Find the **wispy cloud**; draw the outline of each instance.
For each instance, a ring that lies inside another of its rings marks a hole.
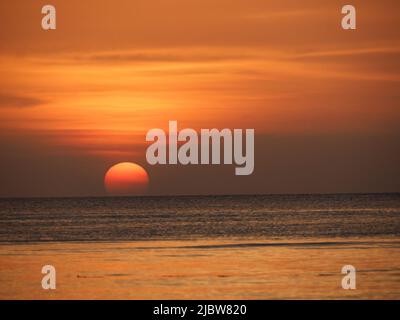
[[[148,63],[181,62],[206,62],[236,60],[250,57],[248,55],[236,53],[232,53],[221,51],[220,53],[200,52],[187,52],[179,54],[176,51],[182,52],[182,50],[173,50],[176,52],[160,51],[154,50],[152,51],[143,51],[111,52],[106,52],[69,57],[76,62],[81,62],[86,63],[90,62],[95,63],[143,63],[150,62]]]
[[[0,93],[0,107],[3,108],[24,108],[37,106],[46,103],[47,101],[33,97],[18,95],[13,95]]]
[[[348,57],[365,55],[386,54],[400,54],[400,47],[378,47],[374,48],[364,48],[345,50],[316,51],[303,53],[295,55],[295,59],[308,59],[321,58]]]

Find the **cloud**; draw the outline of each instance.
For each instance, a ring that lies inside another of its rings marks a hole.
[[[101,52],[93,54],[82,54],[78,56],[73,56],[72,59],[74,62],[95,63],[155,63],[194,62],[215,62],[222,61],[239,60],[251,57],[247,54],[233,52],[231,53],[226,53],[227,49],[218,51],[210,52],[210,50],[203,51],[199,50],[193,52],[189,50],[175,49],[176,50],[160,51],[155,50],[151,51],[141,51],[111,52]]]
[[[44,100],[32,97],[27,96],[15,95],[0,93],[0,108],[5,108],[9,107],[14,108],[21,108],[32,107],[40,105],[46,103],[46,100]]]
[[[355,49],[343,50],[321,51],[316,51],[298,54],[294,57],[297,59],[306,59],[325,58],[348,57],[356,56],[371,55],[395,55],[397,56],[400,52],[400,48],[398,47],[393,48],[385,47],[377,47],[375,48],[365,48]]]

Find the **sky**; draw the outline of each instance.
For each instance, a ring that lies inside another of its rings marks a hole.
[[[105,172],[114,164],[127,161],[138,163],[147,170],[150,180],[148,195],[276,193],[400,192],[400,3],[396,1],[349,1],[357,9],[357,30],[342,30],[341,23],[343,1],[237,0],[170,0],[22,1],[0,0],[0,197],[102,196],[106,194],[103,183]],[[255,128],[255,170],[251,176],[234,176],[234,165],[204,166],[149,166],[146,161],[146,132],[153,128],[168,129],[168,120],[177,120],[179,128],[232,128]],[[55,5],[57,12],[57,30],[45,31],[41,28],[41,7],[47,4]]]

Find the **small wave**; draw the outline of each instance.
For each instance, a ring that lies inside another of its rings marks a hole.
[[[386,241],[382,242],[374,241],[328,241],[326,242],[292,242],[264,243],[241,243],[219,244],[195,245],[172,246],[144,247],[136,247],[135,249],[143,250],[148,249],[169,249],[173,248],[184,249],[216,249],[239,248],[246,248],[269,247],[293,247],[291,248],[300,247],[325,247],[350,246],[359,245],[373,247],[400,247],[400,241]]]

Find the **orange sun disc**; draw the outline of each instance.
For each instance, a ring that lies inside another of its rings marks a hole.
[[[119,163],[111,167],[106,173],[104,179],[104,184],[106,189],[109,194],[114,195],[122,195],[126,196],[133,195],[140,195],[145,194],[148,188],[149,182],[149,178],[147,173],[144,168],[134,163],[126,162],[122,162],[124,163]]]

